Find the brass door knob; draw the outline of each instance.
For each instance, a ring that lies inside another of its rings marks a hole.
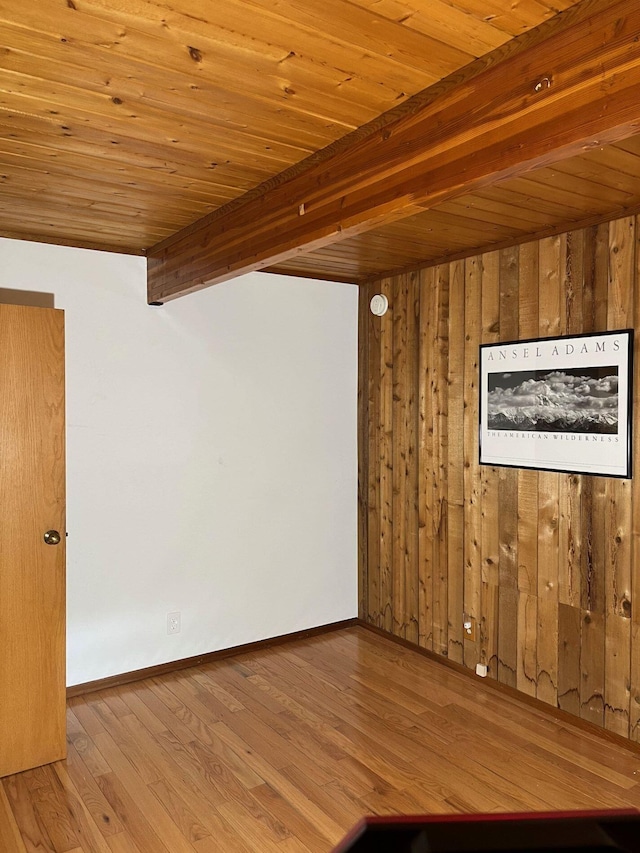
[[[60,533],[56,530],[47,530],[44,535],[44,542],[48,545],[56,545],[60,543],[61,539]]]

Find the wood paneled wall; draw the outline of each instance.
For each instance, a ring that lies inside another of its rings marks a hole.
[[[360,618],[475,670],[476,662],[487,663],[490,677],[624,736],[640,740],[640,481],[479,466],[478,459],[478,356],[480,343],[635,327],[640,319],[638,220],[634,217],[424,269],[360,287]],[[388,295],[391,309],[381,319],[370,314],[368,301],[376,291]],[[476,640],[464,639],[462,618],[465,613],[477,621]],[[633,388],[636,423],[640,413],[637,376]],[[640,428],[635,428],[634,457],[638,460]]]

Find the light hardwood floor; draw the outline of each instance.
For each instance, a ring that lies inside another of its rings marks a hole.
[[[578,729],[448,669],[363,628],[355,627],[70,700],[68,706],[68,760],[4,779],[0,785],[0,850],[4,853],[233,853],[237,851],[328,852],[364,814],[465,812],[640,807],[640,753]]]

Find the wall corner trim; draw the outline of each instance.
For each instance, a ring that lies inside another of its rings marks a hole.
[[[361,619],[354,622],[360,627],[364,628],[408,649],[412,650],[434,662],[446,667],[467,678],[472,679],[477,687],[490,689],[531,708],[556,720],[570,724],[587,733],[610,743],[625,747],[635,754],[640,756],[640,744],[614,732],[610,731],[560,708],[556,707],[491,678],[478,678],[474,671],[456,662],[450,660],[430,650],[421,647],[410,641],[392,634]]]
[[[68,699],[158,676],[165,675],[169,673],[218,661],[223,659],[261,650],[295,641],[304,639],[359,625],[359,619],[353,618],[257,641],[229,648],[206,653],[111,676],[104,678],[67,687],[66,695]]]

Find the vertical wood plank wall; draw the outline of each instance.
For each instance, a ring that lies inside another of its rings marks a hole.
[[[360,287],[360,617],[374,625],[473,669],[478,661],[489,665],[489,677],[624,736],[640,739],[640,481],[488,467],[478,465],[478,348],[480,343],[636,327],[640,322],[638,220],[632,217],[429,268]],[[391,307],[383,318],[374,317],[367,307],[372,294],[386,293]],[[640,403],[637,376],[634,383],[634,458],[640,453]],[[475,641],[463,636],[463,613],[477,620]],[[635,354],[635,373],[640,369],[640,358]]]

